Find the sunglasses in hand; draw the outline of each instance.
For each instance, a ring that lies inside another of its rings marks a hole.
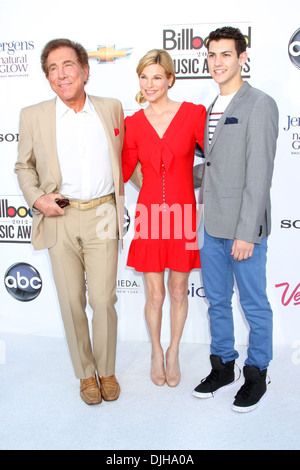
[[[69,199],[65,198],[61,199],[56,199],[56,203],[58,204],[60,208],[64,208],[68,206],[69,204],[70,206],[70,202]]]

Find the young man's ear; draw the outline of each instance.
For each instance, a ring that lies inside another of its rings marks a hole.
[[[248,55],[246,51],[245,51],[241,53],[239,57],[239,60],[240,66],[243,66],[247,60],[248,59]]]

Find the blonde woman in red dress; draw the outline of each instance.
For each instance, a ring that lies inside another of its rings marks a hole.
[[[201,267],[196,235],[196,204],[193,183],[193,167],[196,141],[202,148],[206,113],[204,106],[185,102],[175,102],[168,97],[168,90],[175,84],[175,76],[172,59],[166,51],[155,49],[147,53],[140,61],[137,68],[140,90],[136,97],[138,104],[149,104],[125,120],[126,131],[122,159],[124,182],[129,181],[139,162],[142,175],[142,183],[136,208],[135,235],[131,243],[128,256],[127,265],[144,274],[146,294],[145,316],[152,344],[151,367],[151,380],[160,387],[166,382],[171,387],[178,385],[181,376],[179,361],[179,346],[188,311],[188,281],[190,270]],[[165,291],[165,269],[169,269],[168,288],[170,299],[171,331],[170,345],[166,352],[166,362],[161,344],[162,311],[166,293]]]

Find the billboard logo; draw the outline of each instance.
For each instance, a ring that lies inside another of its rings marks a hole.
[[[0,243],[30,243],[31,241],[32,220],[33,214],[31,210],[23,204],[23,199],[17,196],[9,196],[9,199],[0,199]]]
[[[175,73],[177,79],[211,79],[207,61],[207,50],[205,46],[209,35],[212,30],[215,30],[218,25],[214,24],[195,24],[189,25],[183,24],[181,25],[165,25],[162,32],[162,48],[168,51],[173,59]],[[248,54],[251,47],[251,26],[243,23],[240,27],[241,31],[246,30],[247,32],[244,36],[247,44]],[[250,57],[243,66],[242,74],[243,78],[250,78]]]

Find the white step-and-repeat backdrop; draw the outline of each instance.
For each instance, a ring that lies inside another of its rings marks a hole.
[[[273,222],[268,255],[268,295],[274,311],[274,345],[300,348],[300,294],[299,253],[300,221],[299,198],[300,148],[300,17],[299,0],[247,2],[215,0],[211,2],[173,0],[169,2],[155,1],[145,3],[135,0],[94,1],[54,0],[46,3],[39,0],[16,0],[12,2],[2,0],[0,15],[0,249],[1,256],[0,275],[0,332],[54,336],[64,335],[47,251],[35,252],[30,243],[32,215],[21,195],[14,172],[14,166],[17,156],[19,112],[21,108],[54,97],[40,66],[40,54],[43,47],[50,39],[65,37],[78,41],[91,53],[101,51],[102,59],[90,58],[91,74],[86,90],[91,94],[114,97],[121,100],[126,116],[139,109],[134,97],[139,88],[135,70],[139,59],[151,48],[166,48],[174,59],[177,81],[170,94],[170,98],[208,105],[219,91],[208,72],[204,42],[210,31],[221,26],[230,25],[239,27],[249,42],[249,59],[243,70],[244,79],[274,97],[278,105],[280,114],[278,147],[272,189]],[[127,214],[124,250],[120,252],[117,284],[119,325],[119,341],[149,341],[144,319],[144,307],[145,297],[143,276],[126,267],[127,253],[133,233],[133,223],[137,189],[129,182],[126,186],[126,202]],[[206,344],[210,342],[206,302],[201,279],[201,271],[193,271],[190,276],[189,289],[189,313],[182,341]],[[248,330],[235,295],[234,310],[237,344],[248,344]],[[162,333],[162,341],[169,341],[169,299],[165,303]]]

